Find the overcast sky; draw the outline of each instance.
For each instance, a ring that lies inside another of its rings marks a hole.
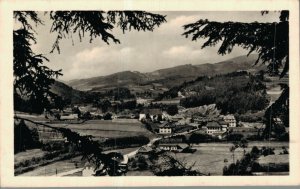
[[[200,12],[155,12],[166,16],[167,22],[163,24],[152,32],[141,32],[133,31],[123,34],[119,28],[115,28],[112,32],[116,38],[120,40],[122,44],[115,44],[112,42],[108,45],[100,39],[95,39],[91,44],[88,37],[84,38],[82,42],[79,42],[77,34],[73,34],[74,46],[71,39],[63,39],[60,44],[61,53],[59,55],[56,51],[50,55],[50,51],[56,36],[55,34],[50,34],[51,21],[41,13],[41,18],[45,21],[45,25],[37,27],[37,43],[33,48],[36,53],[41,53],[46,54],[50,61],[46,65],[54,69],[62,69],[63,76],[58,79],[68,81],[66,80],[85,78],[107,75],[118,72],[128,70],[132,71],[149,72],[159,69],[171,67],[186,64],[193,64],[214,63],[229,59],[237,56],[244,55],[248,52],[240,48],[236,47],[231,54],[223,56],[217,54],[218,46],[201,49],[201,45],[203,44],[203,40],[194,41],[181,35],[184,31],[182,27],[183,25],[194,22],[200,19],[207,19],[211,21],[228,21],[251,22],[255,21],[262,22],[271,22],[278,21],[278,12],[271,12],[263,17],[260,12]]]

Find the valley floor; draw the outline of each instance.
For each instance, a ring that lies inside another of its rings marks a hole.
[[[230,143],[202,143],[197,145],[193,145],[193,148],[198,150],[194,154],[184,153],[176,153],[176,157],[181,160],[188,165],[194,164],[193,169],[201,172],[202,173],[213,175],[222,175],[223,167],[232,163],[233,161],[232,153],[229,149],[232,144]],[[80,156],[67,160],[56,162],[36,169],[25,173],[18,176],[55,176],[56,174],[60,175],[71,176],[81,176],[82,174],[78,170],[83,167],[85,162],[81,160]],[[259,142],[249,142],[249,146],[245,149],[248,153],[252,148],[254,146],[262,147],[263,146],[270,147],[274,148],[275,156],[278,159],[283,159],[279,157],[281,157],[289,159],[289,155],[279,155],[283,147],[289,148],[289,142]],[[126,176],[150,176],[154,174],[149,170],[143,171],[131,171],[127,172]],[[244,153],[242,149],[237,149],[235,152],[235,161],[241,158]],[[124,154],[128,153],[137,149],[138,148],[125,148],[127,149],[114,150],[116,151],[120,151]],[[72,174],[62,174],[70,171],[75,170],[76,172]]]

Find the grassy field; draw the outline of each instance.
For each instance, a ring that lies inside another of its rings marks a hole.
[[[30,149],[32,150],[27,150],[24,152],[20,152],[14,155],[14,163],[17,164],[21,162],[23,162],[27,160],[31,160],[33,156],[34,157],[36,158],[43,157],[46,153],[47,152],[40,150],[42,149]]]
[[[131,123],[114,122],[110,120],[91,120],[80,124],[71,124],[67,125],[63,124],[51,124],[51,126],[68,128],[72,130],[77,132],[82,135],[91,135],[95,137],[96,138],[104,137],[105,138],[113,138],[120,137],[135,136],[142,135],[151,138],[155,137],[154,136],[151,132],[147,130],[143,124],[139,122]]]
[[[63,172],[75,169],[79,167],[83,167],[84,163],[85,162],[81,161],[81,156],[79,156],[68,160],[60,161],[49,164],[45,166],[42,166],[37,168],[32,171],[27,172],[19,175],[17,176],[51,176]],[[76,167],[76,162],[77,164],[78,167]]]
[[[223,171],[223,167],[232,163],[233,162],[232,153],[229,151],[230,143],[205,143],[197,145],[192,147],[198,150],[193,154],[177,153],[176,156],[179,159],[187,163],[187,165],[192,165],[194,162],[195,164],[193,168],[194,169],[206,174],[210,173],[212,175],[222,175]],[[257,147],[267,146],[275,148],[275,154],[279,154],[282,150],[281,148],[284,146],[288,148],[288,142],[270,142],[272,143],[264,142],[250,142],[248,147],[246,150],[248,153],[252,148],[254,146],[259,146]],[[238,148],[235,152],[235,161],[243,156],[243,150]],[[224,162],[224,158],[228,160],[227,162]]]
[[[92,135],[96,140],[102,138],[113,138],[133,136],[145,136],[151,139],[155,137],[155,135],[145,128],[145,127],[142,123],[138,121],[126,122],[120,122],[122,121],[115,122],[111,120],[91,120],[81,123],[73,123],[71,124],[62,122],[60,123],[46,123],[49,125],[55,127],[59,127],[68,128],[78,133],[83,136],[86,135]],[[60,132],[42,126],[38,126],[29,122],[25,123],[31,128],[37,128],[39,133],[40,140],[45,141],[50,141],[63,140],[63,137]],[[29,118],[36,122],[41,117],[33,116]]]

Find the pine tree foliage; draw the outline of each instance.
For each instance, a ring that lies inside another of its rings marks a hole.
[[[218,53],[222,55],[230,53],[233,50],[234,46],[239,46],[245,49],[249,50],[248,55],[253,52],[257,52],[259,56],[256,62],[268,63],[269,71],[278,75],[280,68],[284,68],[280,75],[283,76],[288,72],[289,58],[288,52],[289,52],[289,11],[281,11],[280,22],[266,23],[261,23],[255,22],[251,23],[231,22],[213,22],[206,19],[201,19],[194,23],[184,25],[185,32],[182,34],[186,37],[192,37],[192,40],[195,41],[200,38],[209,38],[206,42],[203,43],[202,48],[213,46],[221,43]],[[266,11],[261,13],[263,14],[267,13]]]
[[[28,19],[32,20],[36,25],[42,24],[42,21],[38,18],[36,12],[14,12],[14,18],[20,22],[22,26],[21,28],[13,31],[13,52],[14,82],[14,91],[15,95],[19,95],[28,100],[33,104],[36,111],[39,112],[43,111],[44,106],[46,108],[49,106],[50,102],[48,98],[54,98],[57,96],[50,92],[50,86],[55,82],[54,78],[61,75],[61,70],[56,71],[49,68],[43,65],[44,62],[49,60],[45,56],[41,54],[37,54],[32,51],[31,46],[34,43],[36,43],[36,39],[34,35],[35,32],[32,26],[29,22]]]
[[[59,42],[61,39],[66,37],[73,33],[78,33],[80,40],[88,33],[90,41],[91,42],[98,37],[102,39],[105,43],[109,44],[110,39],[115,43],[121,43],[111,32],[115,27],[119,27],[124,32],[128,30],[129,32],[132,29],[139,31],[153,31],[155,27],[166,21],[164,16],[143,11],[108,11],[107,13],[103,11],[50,11],[50,17],[53,21],[51,29],[51,32],[57,32],[58,35],[54,44],[51,53],[56,49],[60,53]]]

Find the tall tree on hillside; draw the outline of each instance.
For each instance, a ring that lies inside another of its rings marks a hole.
[[[261,23],[255,22],[251,23],[231,22],[217,22],[200,19],[199,21],[189,24],[183,26],[185,31],[183,35],[187,37],[191,36],[193,41],[195,41],[200,38],[208,38],[208,40],[202,44],[202,48],[213,46],[219,43],[222,43],[217,53],[222,55],[230,53],[233,50],[234,46],[239,46],[245,49],[249,50],[248,55],[254,52],[258,53],[258,57],[256,64],[260,62],[264,64],[267,63],[269,73],[277,75],[281,78],[287,74],[289,69],[289,11],[284,10],[280,11],[279,22],[267,23]],[[281,97],[268,108],[265,113],[266,123],[266,128],[264,134],[266,138],[270,138],[270,134],[274,128],[274,123],[272,118],[277,116],[282,110],[286,113],[280,116],[286,117],[284,119],[288,118],[288,112],[289,90],[287,85],[284,85]],[[262,15],[268,13],[268,11],[262,11]]]
[[[50,99],[54,99],[56,95],[50,92],[50,87],[54,82],[54,78],[62,75],[61,70],[53,70],[43,64],[48,60],[46,56],[33,52],[31,46],[33,43],[37,43],[36,38],[37,33],[34,29],[33,24],[37,27],[43,24],[43,21],[39,18],[39,14],[33,11],[14,11],[14,18],[20,27],[13,31],[13,43],[14,86],[14,93],[19,95],[37,105],[37,112],[42,112],[43,108],[49,108]],[[143,31],[152,31],[162,23],[166,21],[164,16],[143,11],[110,11],[106,12],[102,11],[52,11],[46,13],[50,18],[52,25],[50,32],[53,33],[57,33],[57,36],[52,47],[51,54],[56,50],[60,53],[59,43],[63,38],[72,37],[72,34],[78,34],[80,40],[87,34],[91,42],[95,39],[99,38],[107,44],[111,41],[115,43],[121,43],[110,31],[118,26],[123,32],[132,30]]]

